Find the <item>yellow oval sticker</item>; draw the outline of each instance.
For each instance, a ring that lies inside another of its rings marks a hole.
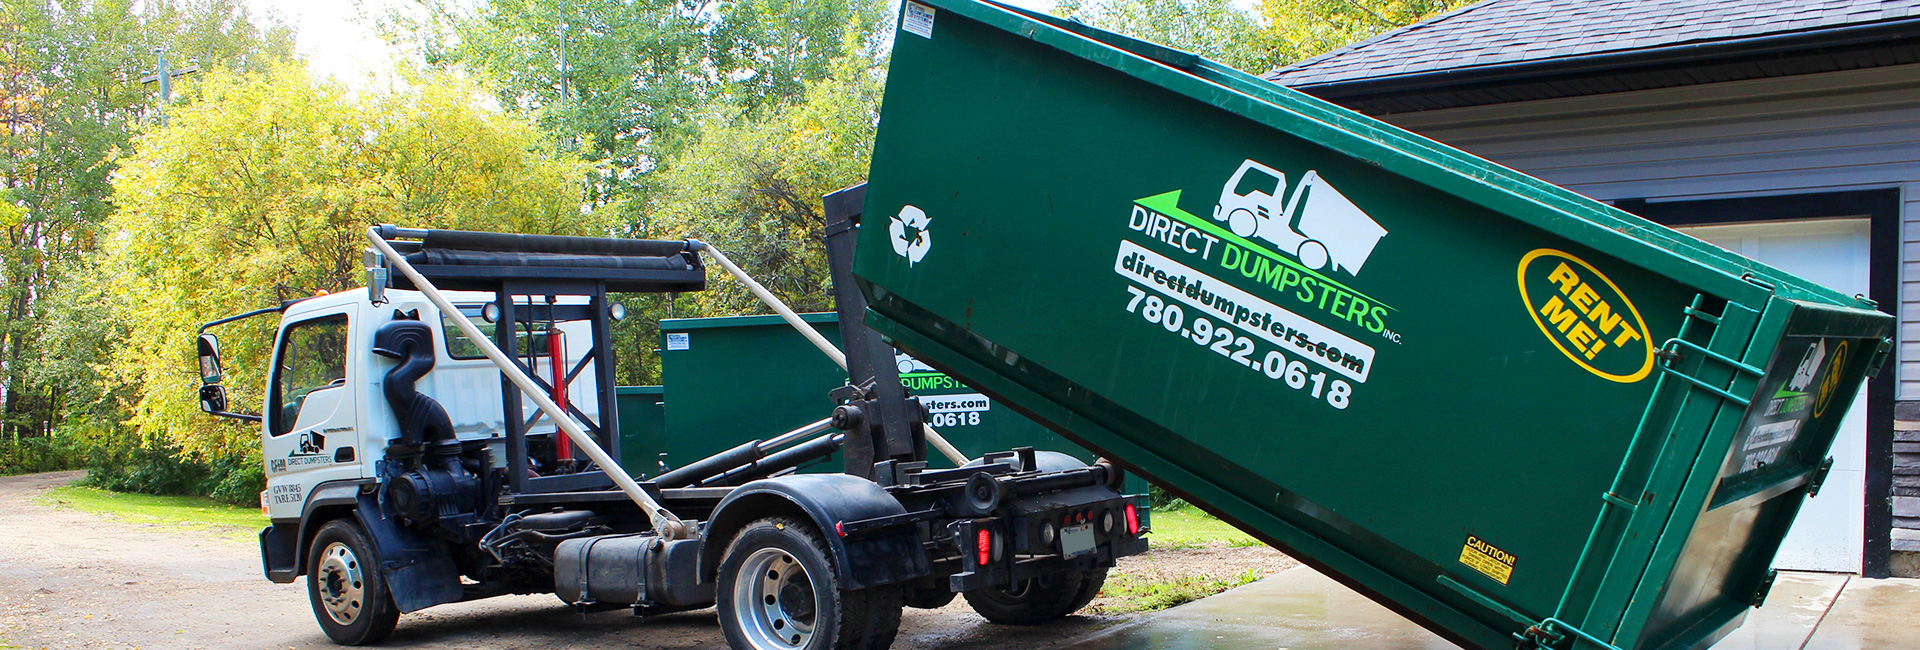
[[[1814,410],[1814,417],[1821,417],[1827,409],[1839,384],[1843,370],[1848,360],[1849,348],[1849,341],[1842,340],[1835,348],[1828,362],[1828,368],[1825,376],[1820,380]]]
[[[1517,268],[1519,292],[1535,324],[1568,358],[1595,375],[1615,382],[1632,383],[1649,376],[1654,362],[1654,348],[1646,333],[1645,323],[1632,303],[1608,277],[1586,262],[1565,252],[1542,248],[1524,255]]]

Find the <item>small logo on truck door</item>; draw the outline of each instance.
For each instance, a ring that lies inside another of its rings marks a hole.
[[[1614,382],[1633,383],[1647,377],[1653,367],[1654,350],[1646,334],[1646,325],[1630,300],[1610,279],[1590,264],[1565,252],[1542,248],[1527,253],[1518,264],[1519,293],[1533,321],[1544,335],[1568,358],[1591,373]]]

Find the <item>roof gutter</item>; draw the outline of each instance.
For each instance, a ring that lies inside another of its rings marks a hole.
[[[1585,76],[1681,64],[1697,64],[1711,60],[1770,55],[1806,50],[1882,44],[1897,40],[1920,39],[1920,17],[1736,39],[1671,45],[1660,47],[1361,79],[1297,85],[1291,88],[1327,100],[1342,100],[1472,86],[1501,85],[1545,80],[1557,77]]]

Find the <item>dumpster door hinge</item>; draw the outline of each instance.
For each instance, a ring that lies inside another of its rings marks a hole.
[[[1876,349],[1874,355],[1865,372],[1869,378],[1877,377],[1891,355],[1893,344],[1891,338],[1882,337]]]
[[[1808,485],[1807,497],[1810,498],[1817,496],[1827,477],[1834,463],[1833,458],[1829,457],[1822,461],[1809,478]]]
[[[1766,599],[1778,576],[1778,571],[1770,569],[1760,582],[1749,604],[1754,608],[1759,608],[1763,606]]]

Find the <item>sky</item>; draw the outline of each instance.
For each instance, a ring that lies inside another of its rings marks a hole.
[[[403,0],[246,0],[254,14],[274,16],[296,30],[296,49],[310,62],[310,68],[315,75],[333,79],[354,88],[366,88],[382,85],[389,80],[394,58],[405,54],[378,37],[370,20],[362,17],[362,12],[377,15],[412,4]],[[1054,0],[1002,0],[1008,4],[1044,11],[1053,8]]]
[[[331,78],[353,87],[363,88],[387,80],[394,58],[404,54],[377,36],[371,21],[361,17],[362,11],[377,14],[408,3],[387,0],[246,0],[254,14],[273,16],[296,30],[296,50],[307,59],[314,75]]]

